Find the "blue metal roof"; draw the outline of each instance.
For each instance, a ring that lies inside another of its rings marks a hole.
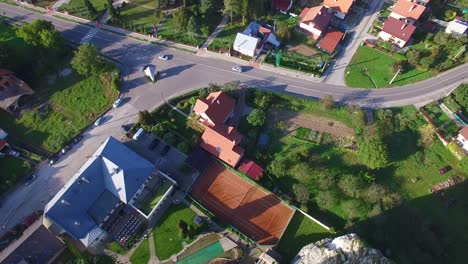
[[[114,138],[109,137],[90,159],[85,163],[75,175],[55,196],[47,205],[45,209],[45,215],[51,219],[62,228],[70,235],[77,240],[83,238],[97,224],[88,211],[95,203],[99,203],[99,207],[112,209],[117,199],[127,204],[143,183],[151,174],[155,166],[146,160]],[[116,199],[109,198],[109,194],[106,194],[106,200],[98,199],[105,191],[113,194]],[[106,205],[102,203],[113,203]]]

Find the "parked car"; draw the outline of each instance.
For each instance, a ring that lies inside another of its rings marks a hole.
[[[128,132],[130,130],[131,126],[129,125],[121,125],[121,128],[126,132]]]
[[[30,175],[28,178],[27,178],[25,182],[25,186],[27,186],[33,182],[37,177],[37,175],[35,174]]]
[[[49,159],[49,166],[51,166],[55,164],[58,160],[59,159],[58,156],[54,155],[55,156],[51,156]]]
[[[168,145],[167,145],[161,150],[160,154],[161,156],[165,156],[169,151],[171,147]]]
[[[438,171],[439,174],[442,175],[446,173],[452,169],[452,168],[451,166],[447,166],[443,168]]]
[[[160,142],[160,140],[156,138],[152,140],[148,147],[149,150],[153,150],[157,147]]]
[[[235,66],[231,68],[233,69],[232,70],[236,72],[243,72],[243,68],[240,66]]]
[[[169,61],[169,56],[167,55],[160,55],[158,58],[161,60],[167,61],[168,59]]]
[[[103,117],[102,116],[100,117],[96,120],[94,124],[95,126],[99,126],[102,122],[103,121]]]
[[[122,98],[118,98],[113,104],[113,108],[117,108],[122,102]]]
[[[71,146],[70,145],[66,145],[61,149],[61,153],[64,154],[70,150],[71,148]]]
[[[76,136],[73,140],[73,143],[76,144],[82,140],[83,138],[83,136],[81,135]]]
[[[16,151],[12,150],[11,150],[7,153],[10,155],[15,157],[19,157],[20,155],[20,153]]]

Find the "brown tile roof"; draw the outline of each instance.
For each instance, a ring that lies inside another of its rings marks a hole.
[[[347,14],[352,5],[354,0],[324,0],[323,5],[336,10],[344,14]]]
[[[343,37],[344,33],[340,31],[336,30],[331,30],[333,31],[328,32],[318,44],[319,48],[328,52],[329,53],[333,53],[335,50],[337,46]]]
[[[215,125],[224,123],[228,116],[234,111],[235,105],[235,100],[230,97],[222,91],[217,91],[219,92],[214,92],[209,94],[206,99],[198,99],[193,109],[195,113],[199,114],[204,113],[213,121]]]
[[[328,9],[322,5],[310,8],[306,8],[301,12],[300,17],[302,18],[301,23],[305,23],[306,25],[309,21],[310,22],[314,23],[314,27],[322,31],[324,31],[327,27],[331,20],[332,16],[328,11]]]
[[[414,2],[411,2],[407,0],[398,0],[398,1],[395,5],[392,11],[406,18],[410,18],[416,20],[418,20],[425,10],[427,8]]]
[[[244,154],[244,149],[238,145],[242,139],[243,136],[233,127],[223,125],[219,125],[213,128],[207,127],[202,135],[201,140],[200,146],[207,151],[233,167],[235,167]]]
[[[384,23],[383,29],[382,31],[387,33],[393,36],[406,42],[407,41],[409,40],[416,29],[414,25],[407,23],[404,21],[396,19],[392,17],[389,17]]]
[[[459,134],[463,136],[464,138],[468,140],[468,126],[464,126],[459,132]]]

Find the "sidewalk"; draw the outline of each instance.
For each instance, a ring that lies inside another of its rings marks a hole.
[[[202,45],[201,48],[202,49],[203,49],[207,48],[216,37],[226,24],[228,22],[229,18],[228,16],[224,16],[220,23],[213,32]]]

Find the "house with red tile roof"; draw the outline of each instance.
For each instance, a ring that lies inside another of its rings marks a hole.
[[[396,19],[390,16],[384,23],[382,31],[378,35],[379,38],[385,41],[389,41],[401,48],[405,46],[410,39],[416,28],[413,24],[405,21]]]
[[[233,114],[235,106],[235,100],[230,97],[222,91],[210,93],[206,98],[201,99],[197,99],[196,103],[193,110],[196,114],[200,116],[200,122],[208,126],[212,126],[221,125],[225,123],[229,117],[231,117]]]
[[[336,49],[341,40],[343,39],[344,33],[340,31],[336,30],[332,30],[326,34],[317,44],[317,47],[326,52],[330,54],[334,52]]]
[[[234,127],[225,125],[218,125],[214,127],[207,127],[202,135],[201,140],[200,146],[207,151],[221,160],[233,167],[237,166],[244,154],[244,149],[241,147],[239,145],[243,137]]]
[[[206,126],[205,130],[201,138],[200,146],[211,154],[233,167],[237,166],[244,153],[244,149],[238,145],[242,140],[243,136],[233,127],[225,124],[229,117],[233,116],[236,103],[234,99],[229,96],[222,91],[210,93],[205,99],[198,99],[193,109],[196,114],[200,116],[199,122]]]
[[[409,20],[407,21],[412,23],[420,19],[420,18],[427,8],[423,5],[421,5],[414,1],[404,0],[398,0],[398,1],[393,8],[391,13],[390,16],[391,17],[404,20],[404,19],[408,19]]]
[[[461,144],[462,148],[466,151],[468,151],[468,126],[464,126],[458,133],[457,137],[457,141]]]
[[[0,107],[8,111],[15,109],[18,105],[18,99],[24,95],[33,94],[34,92],[27,84],[15,76],[13,72],[9,70],[0,68]]]
[[[341,19],[344,19],[345,17],[349,12],[351,7],[352,7],[354,0],[323,0],[323,5],[328,8],[332,9],[335,16]]]
[[[308,7],[304,8],[300,15],[301,21],[299,25],[300,30],[316,40],[321,37],[326,30],[333,16],[325,6],[321,5],[320,6],[312,7],[308,8]]]
[[[283,13],[287,13],[292,6],[293,1],[291,0],[272,0],[272,6],[277,9],[281,12]]]
[[[264,169],[254,162],[249,160],[243,160],[245,161],[241,162],[238,168],[240,171],[248,175],[251,179],[256,180],[256,181],[260,179],[263,173]]]

